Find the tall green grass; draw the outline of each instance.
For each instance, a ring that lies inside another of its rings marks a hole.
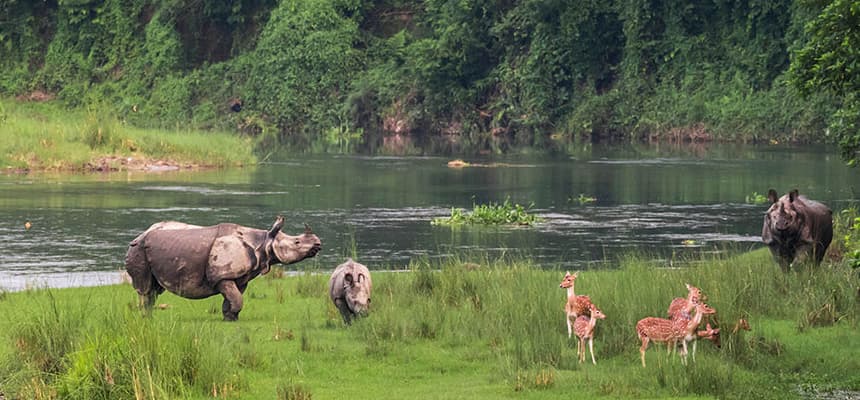
[[[172,131],[136,128],[127,124],[119,117],[105,110],[110,108],[93,106],[85,111],[69,111],[53,104],[23,103],[0,98],[0,168],[44,170],[85,170],[100,166],[108,159],[107,168],[124,168],[119,159],[131,157],[151,161],[165,161],[182,166],[191,165],[208,167],[238,166],[256,163],[251,140],[224,133],[180,130]]]
[[[143,318],[135,306],[137,297],[130,285],[9,293],[0,300],[0,315],[12,323],[0,325],[0,391],[13,398],[279,398],[283,399],[338,398],[349,392],[351,398],[590,398],[601,396],[634,398],[693,397],[746,398],[797,397],[799,388],[860,390],[860,379],[851,372],[860,369],[858,278],[846,264],[824,264],[820,268],[783,275],[765,250],[737,256],[702,256],[683,268],[667,268],[635,255],[614,262],[616,269],[581,271],[576,293],[589,295],[608,317],[597,324],[595,345],[597,365],[576,363],[575,339],[567,339],[563,308],[567,293],[558,286],[565,271],[537,269],[529,260],[458,255],[442,260],[414,260],[405,272],[375,271],[371,315],[345,327],[327,295],[328,273],[317,268],[294,276],[275,274],[252,282],[245,296],[245,309],[238,323],[220,322],[220,298],[192,301],[165,294],[158,301],[168,305]],[[645,316],[664,316],[672,298],[685,296],[685,282],[700,287],[718,313],[709,323],[721,327],[723,346],[718,349],[707,342],[699,344],[695,363],[685,367],[659,344],[647,351],[648,369],[641,368],[634,324]],[[747,318],[753,330],[731,333],[738,318]]]

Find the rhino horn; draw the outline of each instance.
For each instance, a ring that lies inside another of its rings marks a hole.
[[[269,230],[268,235],[269,237],[274,238],[284,225],[284,218],[282,215],[278,215],[271,229]]]

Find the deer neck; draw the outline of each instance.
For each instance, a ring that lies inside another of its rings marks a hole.
[[[571,298],[575,296],[574,287],[575,286],[571,286],[567,288],[567,294],[568,298]]]
[[[696,312],[692,319],[688,322],[687,327],[687,333],[690,334],[696,330],[701,322],[702,318],[703,318],[704,314],[701,310],[697,309],[696,308]]]

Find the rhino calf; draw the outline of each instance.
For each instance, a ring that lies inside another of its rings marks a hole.
[[[771,206],[765,214],[762,232],[762,240],[769,248],[774,258],[779,264],[783,272],[787,272],[796,258],[805,258],[811,256],[815,265],[820,264],[832,239],[833,233],[832,211],[828,207],[821,203],[799,195],[796,189],[779,198],[775,190],[770,188],[768,195]]]
[[[351,324],[352,319],[358,316],[362,316],[367,314],[371,301],[372,282],[369,270],[366,266],[349,259],[340,265],[333,271],[329,283],[330,295],[331,299],[341,314],[346,324]]]
[[[242,296],[249,282],[259,275],[268,273],[273,264],[292,264],[314,256],[322,249],[320,239],[306,226],[304,233],[298,236],[291,236],[281,232],[285,219],[280,215],[268,231],[227,223],[204,227],[172,221],[165,221],[154,224],[130,243],[126,256],[126,269],[139,296],[141,305],[148,310],[152,308],[158,295],[166,290],[185,298],[200,299],[219,294],[223,295],[222,311],[224,320],[235,321],[243,307]]]

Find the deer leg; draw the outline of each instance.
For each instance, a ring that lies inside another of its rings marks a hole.
[[[644,337],[643,339],[642,337],[642,344],[640,348],[641,359],[643,368],[646,367],[645,358],[645,353],[647,349],[649,341],[648,337]]]
[[[570,339],[572,336],[572,325],[569,314],[568,316],[567,314],[566,320],[568,333],[568,338]]]
[[[583,339],[578,337],[577,340],[577,358],[579,363],[583,362],[582,356],[583,344]]]
[[[694,339],[692,342],[692,361],[695,362],[695,358],[697,343],[698,341]]]
[[[589,338],[589,349],[590,351],[593,364],[596,365],[596,362],[593,350],[593,338]]]
[[[688,350],[687,347],[687,343],[685,339],[682,339],[682,351],[681,356],[683,365],[687,365],[687,354]]]

